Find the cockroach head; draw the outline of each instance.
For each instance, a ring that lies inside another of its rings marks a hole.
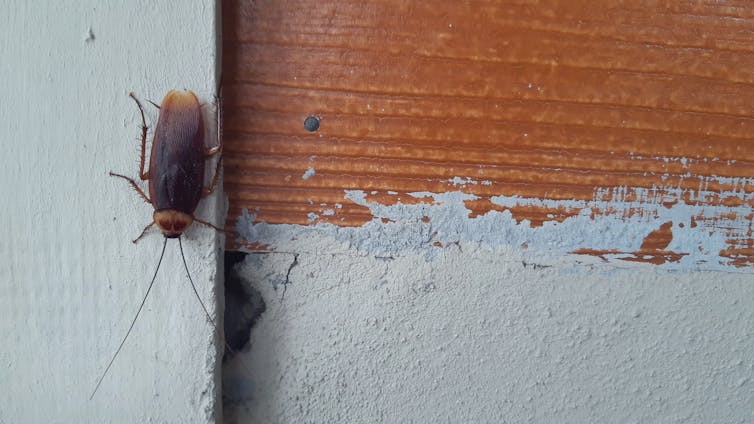
[[[183,212],[175,210],[160,210],[154,212],[153,216],[154,222],[166,238],[176,238],[186,231],[193,221],[193,217]]]

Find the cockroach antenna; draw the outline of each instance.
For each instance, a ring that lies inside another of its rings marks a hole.
[[[151,290],[156,279],[166,248],[167,238],[165,238],[157,266],[150,283],[138,309],[130,325],[126,334],[122,340],[116,351],[98,380],[89,400],[92,400],[101,384],[124,345],[134,326]]]

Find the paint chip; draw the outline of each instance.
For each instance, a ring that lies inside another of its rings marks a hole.
[[[307,180],[314,176],[316,173],[315,169],[313,167],[309,167],[302,176],[301,178],[304,180]]]

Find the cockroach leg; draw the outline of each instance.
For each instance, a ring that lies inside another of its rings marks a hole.
[[[136,239],[132,240],[132,243],[136,244],[139,240],[145,236],[147,232],[155,223],[153,220],[152,222],[145,227],[141,233]]]
[[[193,220],[198,223],[208,226],[216,230],[217,231],[224,233],[229,233],[229,232],[210,223],[197,218],[194,218]]]
[[[223,158],[222,154],[217,161],[217,162],[213,178],[212,177],[211,183],[209,187],[204,187],[202,197],[205,197],[211,194],[216,188],[219,178],[219,172]]]
[[[142,190],[136,183],[134,180],[126,176],[119,174],[110,171],[109,174],[111,176],[122,178],[129,182],[129,183],[136,191],[142,199],[146,202],[151,204],[152,202]]]
[[[215,106],[217,138],[217,145],[210,148],[205,148],[204,153],[205,158],[209,158],[222,152],[223,145],[222,144],[222,109],[221,98],[215,95]]]
[[[222,151],[223,147],[222,140],[222,134],[221,127],[222,123],[221,118],[221,112],[222,110],[219,97],[215,96],[216,109],[217,117],[216,115],[217,133],[217,145],[210,148],[209,149],[205,148],[204,153],[205,158],[209,158],[218,154],[220,154],[216,164],[214,176],[211,180],[210,186],[203,188],[203,192],[202,197],[205,197],[211,194],[215,189],[217,185],[219,177],[219,172],[223,158]]]
[[[135,96],[132,91],[129,95],[136,103],[139,109],[141,115],[142,123],[141,151],[140,162],[140,172],[139,174],[142,181],[149,179],[149,172],[144,172],[145,164],[145,159],[146,143],[148,127],[147,127],[143,108],[139,100]]]
[[[209,158],[222,152],[222,145],[218,145],[208,149],[205,149],[204,154],[205,158]]]

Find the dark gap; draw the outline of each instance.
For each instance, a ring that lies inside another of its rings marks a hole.
[[[224,257],[225,275],[225,298],[224,327],[225,339],[227,343],[223,357],[222,388],[222,399],[226,422],[234,422],[229,413],[236,407],[251,399],[253,392],[253,376],[249,374],[250,367],[245,363],[242,368],[247,371],[231,371],[230,363],[236,353],[250,350],[249,340],[252,327],[266,310],[266,306],[260,292],[254,288],[238,271],[247,255],[242,252],[226,252]],[[244,358],[238,358],[242,363]]]
[[[225,271],[225,297],[224,328],[225,338],[228,345],[233,351],[229,350],[226,345],[223,362],[231,359],[235,352],[240,352],[246,347],[249,341],[251,328],[266,309],[265,303],[260,292],[244,283],[241,277],[236,270],[236,266],[244,260],[247,254],[242,252],[226,252],[224,261]]]

